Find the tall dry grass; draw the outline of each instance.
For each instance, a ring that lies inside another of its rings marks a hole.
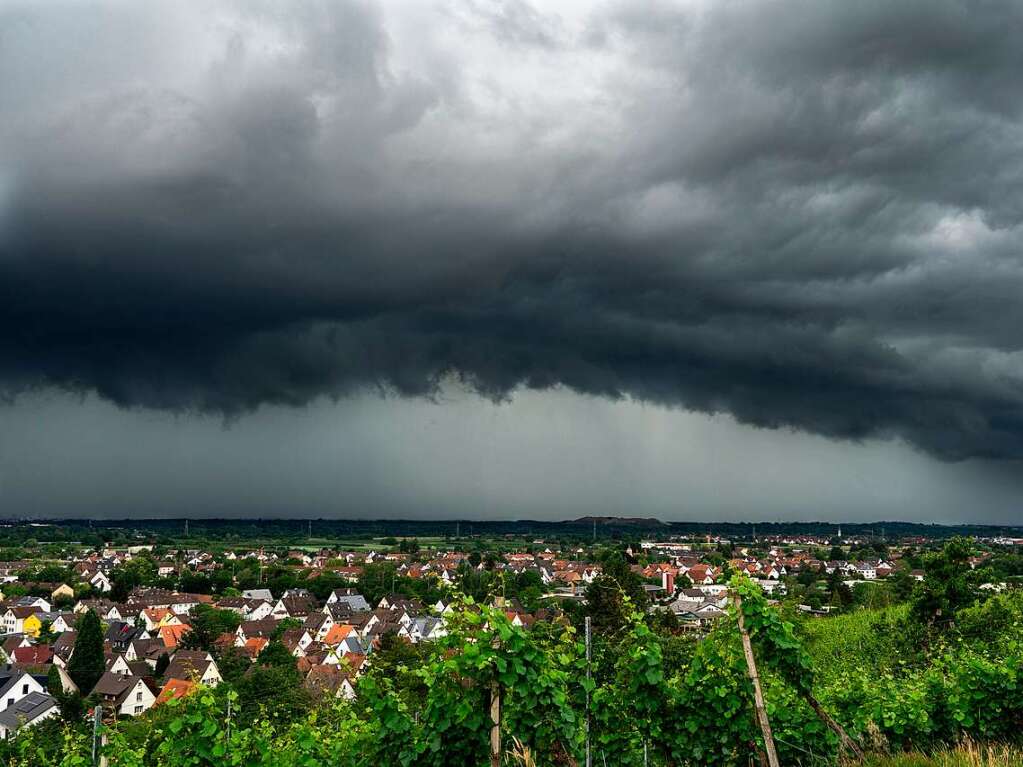
[[[997,744],[989,744],[981,745],[967,741],[955,747],[939,750],[928,755],[917,753],[909,753],[885,756],[871,756],[862,762],[857,763],[858,767],[1023,767],[1023,749],[1013,746]]]
[[[1023,749],[1008,745],[994,744],[980,745],[967,741],[955,747],[940,750],[927,755],[916,753],[906,753],[894,755],[871,755],[861,762],[848,762],[845,767],[1023,767]],[[522,767],[538,767],[529,747],[514,737],[514,744],[509,753],[516,764]]]
[[[517,738],[513,738],[514,745],[510,753],[516,764],[525,767],[536,767],[536,763],[528,746],[526,746]]]

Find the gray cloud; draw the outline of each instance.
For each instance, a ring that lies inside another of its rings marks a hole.
[[[1023,267],[1020,256],[1023,125],[1020,121],[1023,12],[1012,3],[787,2],[538,7],[527,3],[448,3],[412,8],[400,3],[221,3],[214,6],[9,3],[0,14],[0,132],[0,385],[9,395],[45,385],[98,394],[118,405],[229,414],[375,389],[432,397],[451,376],[498,400],[519,388],[566,386],[578,392],[730,414],[743,423],[847,439],[896,436],[942,459],[1023,458]]]

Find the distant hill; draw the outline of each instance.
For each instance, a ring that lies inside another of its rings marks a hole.
[[[592,540],[595,527],[598,539],[633,540],[641,538],[715,534],[739,540],[776,535],[816,535],[830,537],[837,531],[838,521],[788,522],[661,521],[652,517],[587,516],[572,520],[390,519],[311,519],[297,515],[289,518],[234,519],[190,517],[186,533],[185,518],[117,519],[0,519],[0,547],[16,547],[28,540],[44,540],[52,543],[86,541],[94,544],[112,540],[119,546],[155,541],[170,545],[184,537],[195,543],[206,541],[245,541],[249,544],[306,542],[310,535],[327,545],[334,539],[352,539],[394,536],[480,537],[485,536]],[[863,523],[841,522],[843,537],[894,538],[913,536],[936,539],[959,535],[1023,537],[1023,527],[964,524],[950,526],[891,521]]]
[[[579,524],[592,525],[595,523],[602,526],[647,528],[658,527],[670,527],[667,524],[655,518],[631,517],[607,516],[586,516],[570,521],[569,524]]]

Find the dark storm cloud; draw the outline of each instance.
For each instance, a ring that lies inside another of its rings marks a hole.
[[[0,384],[8,394],[43,385],[93,392],[120,405],[239,414],[268,403],[295,404],[370,388],[429,397],[451,375],[498,399],[519,387],[554,387],[735,415],[743,423],[850,439],[896,435],[941,458],[1023,457],[1023,269],[1020,246],[1023,185],[1023,9],[1016,3],[789,2],[627,5],[554,13],[527,3],[443,3],[432,9],[374,3],[222,4],[216,8],[14,4],[0,14],[0,238]]]

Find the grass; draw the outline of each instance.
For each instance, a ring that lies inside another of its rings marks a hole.
[[[996,744],[982,745],[966,742],[954,748],[943,749],[928,755],[914,752],[894,755],[880,755],[868,756],[864,761],[855,763],[849,767],[1020,767],[1023,763],[1023,750],[1016,747]]]
[[[905,621],[909,606],[901,605],[896,607],[872,610],[865,609],[831,617],[807,619],[801,622],[800,630],[805,647],[813,659],[822,683],[826,683],[830,677],[850,668],[863,668],[866,662],[873,671],[879,673],[893,669],[907,659],[900,624]]]

